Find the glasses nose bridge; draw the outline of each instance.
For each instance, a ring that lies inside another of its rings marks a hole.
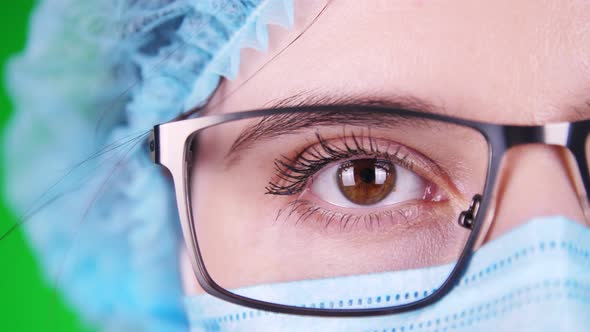
[[[568,168],[570,179],[573,183],[579,196],[579,201],[583,207],[583,211],[586,217],[586,223],[590,222],[590,203],[587,198],[590,192],[590,174],[589,163],[586,156],[586,138],[590,125],[590,121],[583,121],[575,123],[562,122],[536,126],[529,126],[507,125],[502,127],[503,136],[505,147],[504,152],[496,163],[500,162],[505,154],[514,147],[522,145],[538,144],[564,148],[570,152],[571,160],[562,164],[563,166]]]
[[[544,144],[568,148],[568,140],[572,126],[571,123],[553,123],[539,126],[505,126],[503,129],[507,149],[520,145],[529,144]]]
[[[571,160],[570,167],[577,167],[581,178],[575,181],[581,180],[582,188],[586,196],[590,193],[590,169],[586,154],[586,138],[590,129],[590,120],[571,123],[566,122],[558,123],[554,123],[537,126],[516,126],[510,125],[502,126],[502,133],[506,152],[512,148],[520,145],[533,144],[539,144],[565,148],[575,160]],[[571,168],[570,171],[575,171]]]
[[[536,126],[527,126],[505,125],[500,127],[501,134],[504,146],[494,150],[496,157],[492,166],[496,171],[492,177],[494,185],[489,190],[494,192],[485,216],[485,224],[489,227],[493,221],[496,229],[498,224],[497,220],[503,220],[502,224],[511,225],[518,220],[528,220],[528,218],[514,218],[515,211],[527,205],[518,203],[516,207],[510,205],[513,201],[518,201],[518,195],[537,202],[543,199],[535,200],[519,192],[506,193],[508,180],[516,175],[513,169],[518,169],[517,165],[524,165],[517,172],[525,171],[525,179],[528,172],[526,168],[532,165],[537,170],[542,169],[550,177],[560,172],[553,173],[556,169],[556,164],[543,162],[531,164],[532,159],[528,157],[528,164],[521,164],[521,159],[530,152],[535,153],[533,145],[560,148],[564,148],[571,153],[559,161],[562,167],[566,167],[566,173],[577,197],[578,206],[571,205],[568,214],[575,210],[580,212],[577,218],[573,214],[570,218],[586,225],[590,225],[590,204],[588,197],[590,186],[590,180],[588,164],[585,151],[586,139],[590,125],[590,121],[574,123],[558,123]],[[509,150],[522,145],[532,145],[517,152],[511,156],[518,159],[517,163],[513,158],[510,166],[506,165]],[[479,241],[486,241],[492,238],[489,234],[491,229],[484,229],[483,234]],[[510,182],[510,188],[529,188],[517,182]],[[558,210],[546,214],[561,214],[567,209],[563,206],[559,206]],[[551,211],[553,204],[543,204],[544,211]],[[541,186],[537,190],[535,194],[549,192]],[[538,174],[531,177],[539,176],[540,184],[549,183]],[[529,205],[526,209],[533,211],[538,206]],[[499,196],[510,197],[509,199],[500,199]],[[543,194],[538,194],[537,198],[543,198]],[[560,197],[570,197],[567,195],[556,195]],[[510,213],[501,213],[502,209]],[[538,155],[532,158],[544,157]],[[536,209],[532,215],[538,213]],[[572,202],[577,198],[572,197]],[[546,167],[553,167],[552,170]],[[556,189],[555,185],[552,189]]]

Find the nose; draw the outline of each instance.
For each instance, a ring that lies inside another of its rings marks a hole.
[[[570,153],[564,148],[555,146],[539,144],[531,144],[513,147],[504,155],[497,184],[496,184],[494,201],[495,205],[494,214],[487,217],[489,221],[482,237],[482,243],[488,242],[535,217],[544,216],[560,215],[581,223],[585,224],[584,206],[580,198],[579,172]]]

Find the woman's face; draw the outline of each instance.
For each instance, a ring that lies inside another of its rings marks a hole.
[[[305,104],[313,101],[368,100],[394,105],[408,103],[428,105],[428,110],[456,117],[497,123],[536,124],[590,118],[590,2],[582,0],[471,1],[467,0],[446,1],[334,0],[304,34],[285,49],[308,26],[324,6],[325,2],[295,0],[295,28],[290,31],[275,27],[270,28],[270,50],[264,54],[250,50],[244,50],[238,79],[223,82],[205,111],[211,114]],[[309,135],[294,143],[294,138],[278,138],[264,147],[243,151],[234,166],[221,173],[215,167],[197,166],[194,186],[198,197],[209,196],[213,199],[200,199],[197,220],[216,220],[200,226],[210,235],[199,239],[202,247],[207,247],[210,272],[222,278],[222,285],[231,288],[268,282],[323,277],[321,265],[329,262],[331,272],[340,275],[424,267],[452,262],[461,249],[468,232],[452,222],[440,222],[440,215],[452,213],[482,189],[481,172],[485,173],[485,141],[468,130],[447,127],[429,131],[430,141],[462,142],[445,148],[429,144],[404,144],[405,153],[418,164],[414,172],[401,167],[395,173],[398,189],[405,185],[404,198],[391,204],[413,199],[441,204],[440,210],[427,213],[433,221],[416,229],[382,228],[350,230],[339,233],[328,227],[278,222],[276,214],[267,211],[288,203],[288,196],[263,195],[276,177],[273,163],[282,155],[289,156],[315,137]],[[576,184],[579,174],[568,167],[569,155],[560,149],[548,146],[532,145],[510,150],[503,162],[494,200],[496,206],[494,220],[488,223],[480,244],[492,240],[536,215],[563,215],[582,223],[586,221]],[[351,136],[373,138],[372,144],[390,147],[419,134],[416,130],[397,131],[397,138],[377,129],[370,134],[334,126],[321,135],[348,138],[333,145],[355,144]],[[336,176],[316,182],[320,188],[310,194],[317,201],[326,197],[335,200],[347,199],[361,203],[380,198],[378,190],[361,197],[343,191],[334,180],[354,176],[354,170],[335,169]],[[207,141],[229,148],[251,122],[237,122],[221,133],[213,130],[202,135],[199,159],[213,160],[223,154],[207,150]],[[428,177],[424,169],[433,169],[431,163],[443,170],[436,176],[451,175],[455,177],[448,186]],[[191,269],[185,264],[184,280],[188,293],[200,293]],[[230,263],[222,254],[237,249],[241,256]],[[400,213],[411,220],[413,213],[426,213],[415,206]],[[392,260],[388,247],[406,253]],[[441,205],[455,196],[458,203]],[[384,179],[392,175],[380,169]],[[387,181],[381,181],[381,188],[387,189]],[[218,199],[220,191],[224,193],[225,200]]]

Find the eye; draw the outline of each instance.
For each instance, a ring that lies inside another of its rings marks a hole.
[[[372,158],[364,158],[341,162],[327,167],[314,176],[311,182],[310,189],[311,193],[321,200],[337,206],[348,208],[375,206],[388,206],[414,200],[424,200],[432,190],[432,186],[415,173],[388,160]]]

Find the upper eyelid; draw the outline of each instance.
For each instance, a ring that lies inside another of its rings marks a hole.
[[[458,192],[454,184],[444,170],[435,162],[418,151],[399,143],[382,138],[366,137],[378,148],[378,140],[385,140],[389,141],[386,150],[389,150],[393,145],[396,153],[390,153],[387,151],[379,151],[395,161],[401,167],[403,167],[430,181],[434,181],[435,178],[443,177],[445,186],[455,193]],[[290,170],[288,165],[282,169],[277,169],[278,175],[271,180],[267,189],[267,193],[271,193],[270,188],[287,188],[295,190],[294,194],[299,192],[304,188],[298,188],[301,186],[305,187],[305,183],[297,182],[291,186],[282,186],[277,184],[277,178],[284,181],[286,177],[292,177],[286,172]],[[335,140],[346,142],[346,138],[350,140],[352,136],[341,136],[334,139],[327,140],[319,135],[316,144],[308,142],[310,145],[297,154],[295,158],[285,158],[289,164],[295,162],[301,159],[304,154],[315,147],[319,144],[331,142]],[[329,166],[329,163],[338,162],[346,158],[344,155],[342,159],[333,160],[322,165],[322,168],[314,171],[314,173],[305,177],[305,181],[316,173]],[[373,152],[361,149],[355,155],[374,153],[379,150],[375,149]],[[406,152],[412,154],[411,158],[407,160],[407,154],[402,157],[399,156],[400,151]],[[418,163],[420,163],[420,170],[416,173],[413,168]],[[428,169],[435,170],[436,175],[427,174]],[[301,173],[311,171],[308,169],[302,169]],[[348,159],[354,155],[349,155]],[[302,168],[306,166],[302,163]]]
[[[297,133],[304,129],[328,127],[345,124],[355,126],[361,126],[386,129],[394,129],[400,126],[407,128],[422,128],[431,126],[435,123],[419,117],[406,117],[396,113],[376,113],[372,111],[360,111],[365,105],[330,105],[302,107],[306,112],[299,112],[275,114],[260,118],[254,123],[243,128],[232,144],[225,157],[225,169],[231,169],[239,160],[242,152],[263,141]],[[438,122],[436,127],[444,125],[444,122]]]

